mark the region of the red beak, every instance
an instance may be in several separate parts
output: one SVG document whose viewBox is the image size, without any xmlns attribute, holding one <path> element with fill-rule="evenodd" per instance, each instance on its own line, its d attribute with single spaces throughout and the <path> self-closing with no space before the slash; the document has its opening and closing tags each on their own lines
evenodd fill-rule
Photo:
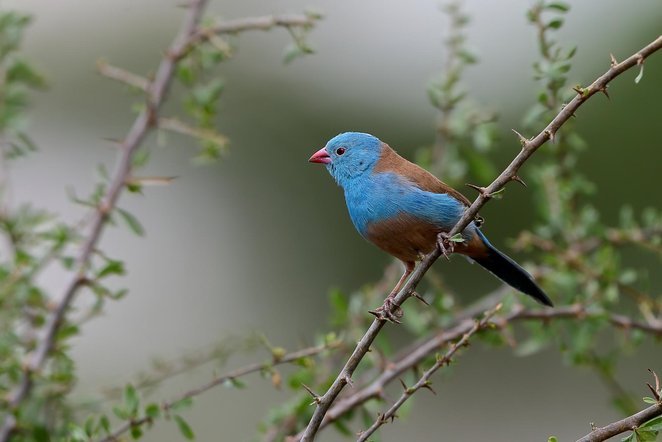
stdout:
<svg viewBox="0 0 662 442">
<path fill-rule="evenodd" d="M 331 159 L 325 148 L 322 148 L 313 154 L 308 161 L 312 163 L 316 163 L 327 164 L 331 163 Z"/>
</svg>

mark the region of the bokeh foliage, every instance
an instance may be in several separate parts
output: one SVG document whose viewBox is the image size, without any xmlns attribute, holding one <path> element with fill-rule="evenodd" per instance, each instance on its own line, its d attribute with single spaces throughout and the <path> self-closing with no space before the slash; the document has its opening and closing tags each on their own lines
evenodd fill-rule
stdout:
<svg viewBox="0 0 662 442">
<path fill-rule="evenodd" d="M 0 392 L 4 398 L 0 410 L 17 418 L 16 440 L 104 440 L 118 436 L 140 439 L 156 420 L 171 420 L 186 440 L 196 436 L 182 411 L 194 405 L 197 389 L 159 403 L 146 394 L 175 374 L 214 361 L 221 367 L 231 353 L 258 348 L 266 349 L 266 361 L 219 382 L 227 388 L 240 389 L 246 385 L 239 375 L 257 372 L 275 388 L 292 390 L 290 400 L 272 409 L 258 425 L 259 438 L 278 441 L 303 429 L 312 413 L 311 396 L 325 391 L 373 318 L 365 313 L 379 304 L 399 275 L 396 262 L 385 269 L 383 279 L 349 294 L 335 289 L 328 294 L 332 313 L 303 356 L 272 344 L 265 337 L 221 343 L 213 349 L 175 362 L 160 362 L 136 381 L 82 407 L 71 402 L 69 394 L 76 381 L 76 368 L 71 356 L 70 339 L 80 334 L 80 326 L 102 312 L 106 301 L 124 298 L 128 291 L 108 282 L 126 272 L 124 263 L 97 249 L 85 269 L 85 287 L 97 300 L 87 310 L 73 312 L 59 328 L 46 370 L 33 374 L 32 394 L 18 407 L 10 407 L 11 393 L 24 374 L 26 358 L 35 347 L 41 329 L 52 307 L 53 292 L 39 284 L 38 275 L 46 266 L 57 265 L 66 273 L 76 269 L 74 253 L 81 240 L 84 224 L 66 225 L 54 215 L 28 205 L 12 207 L 4 198 L 0 205 L 0 230 L 8 245 L 0 263 Z M 436 270 L 429 271 L 420 294 L 430 305 L 410 301 L 404 305 L 404 324 L 381 335 L 355 374 L 356 387 L 344 399 L 368 387 L 387 373 L 390 367 L 418 350 L 420 344 L 486 310 L 499 301 L 504 305 L 489 328 L 478 333 L 481 343 L 525 356 L 553 347 L 568 365 L 593 369 L 612 394 L 614 405 L 624 414 L 630 414 L 659 398 L 645 398 L 643 403 L 617 383 L 617 364 L 622 353 L 649 341 L 649 335 L 661 335 L 662 298 L 647 284 L 646 271 L 629 265 L 623 250 L 659 260 L 662 256 L 662 215 L 658 206 L 637 213 L 623 206 L 619 225 L 606 225 L 589 200 L 597 188 L 574 167 L 587 145 L 577 130 L 577 121 L 569 121 L 539 155 L 544 159 L 526 170 L 532 205 L 536 210 L 530 225 L 513 239 L 513 248 L 528 253 L 530 270 L 560 306 L 571 306 L 560 315 L 522 317 L 521 312 L 540 308 L 504 287 L 487 294 L 474 305 L 465 305 Z M 467 25 L 470 20 L 457 2 L 443 8 L 449 20 L 444 70 L 428 86 L 429 100 L 439 113 L 434 141 L 416 151 L 416 160 L 457 188 L 468 178 L 484 184 L 498 172 L 488 155 L 505 144 L 517 143 L 516 138 L 499 134 L 496 113 L 473 101 L 463 82 L 463 74 L 480 60 L 467 46 Z M 228 148 L 228 139 L 216 131 L 215 123 L 224 86 L 216 68 L 235 54 L 235 38 L 214 35 L 215 19 L 201 23 L 204 35 L 177 64 L 176 77 L 185 92 L 179 116 L 158 116 L 157 130 L 193 136 L 199 143 L 196 162 L 219 160 Z M 539 59 L 533 63 L 533 75 L 541 87 L 535 103 L 522 119 L 522 133 L 539 132 L 573 95 L 582 92 L 580 84 L 572 88 L 569 76 L 576 47 L 564 47 L 556 41 L 570 7 L 561 2 L 538 2 L 526 13 L 539 46 Z M 0 133 L 4 168 L 9 161 L 36 150 L 26 131 L 25 116 L 30 92 L 44 87 L 45 81 L 30 64 L 20 58 L 18 48 L 30 17 L 11 12 L 0 14 Z M 378 390 L 331 420 L 335 429 L 349 438 L 370 425 L 388 405 L 384 391 Z M 389 390 L 413 385 L 456 336 L 389 381 Z M 98 166 L 99 183 L 86 198 L 70 192 L 73 202 L 97 211 L 113 177 L 105 165 Z M 285 53 L 286 61 L 312 51 L 305 38 L 310 25 L 288 26 L 294 42 Z M 134 215 L 116 206 L 106 220 L 142 235 L 145 229 Z M 125 189 L 140 195 L 149 184 L 167 184 L 171 177 L 130 177 Z M 626 437 L 630 440 L 653 441 L 661 428 L 658 417 Z M 120 73 L 119 77 L 141 96 L 135 109 L 145 109 L 143 80 Z M 139 171 L 150 160 L 150 151 L 140 148 L 132 158 L 134 171 Z M 616 313 L 627 319 L 619 323 L 647 325 L 616 330 L 612 315 Z M 404 418 L 414 405 L 414 398 L 398 411 Z M 0 180 L 3 198 L 8 185 Z M 320 17 L 309 13 L 312 22 Z"/>
</svg>

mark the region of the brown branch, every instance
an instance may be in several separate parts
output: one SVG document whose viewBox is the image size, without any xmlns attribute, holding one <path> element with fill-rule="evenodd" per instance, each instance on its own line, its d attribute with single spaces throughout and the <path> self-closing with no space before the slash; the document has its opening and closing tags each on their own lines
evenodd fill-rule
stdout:
<svg viewBox="0 0 662 442">
<path fill-rule="evenodd" d="M 177 403 L 197 396 L 217 386 L 234 380 L 240 377 L 253 373 L 271 369 L 275 366 L 290 363 L 306 357 L 314 356 L 328 349 L 332 349 L 339 346 L 340 342 L 332 342 L 330 343 L 307 348 L 286 354 L 282 356 L 273 358 L 273 360 L 265 363 L 254 363 L 234 370 L 222 376 L 216 377 L 209 381 L 178 396 L 174 399 L 161 404 L 161 408 L 164 412 L 168 412 L 173 405 Z M 120 436 L 134 428 L 142 426 L 152 422 L 152 418 L 148 416 L 144 416 L 139 418 L 128 421 L 108 435 L 99 441 L 106 442 L 118 441 Z"/>
<path fill-rule="evenodd" d="M 619 434 L 636 430 L 639 426 L 656 417 L 662 415 L 662 403 L 657 403 L 635 414 L 600 428 L 595 429 L 583 437 L 577 440 L 577 442 L 601 442 Z"/>
<path fill-rule="evenodd" d="M 275 27 L 296 28 L 308 28 L 314 26 L 315 22 L 320 17 L 310 14 L 286 14 L 282 15 L 273 15 L 258 17 L 243 18 L 230 21 L 226 21 L 207 27 L 199 29 L 191 38 L 189 42 L 190 47 L 215 35 L 224 34 L 235 34 L 250 30 L 258 30 L 267 31 Z"/>
<path fill-rule="evenodd" d="M 395 419 L 397 410 L 414 394 L 422 388 L 430 388 L 430 378 L 435 372 L 445 365 L 450 364 L 452 358 L 459 349 L 467 345 L 470 338 L 479 331 L 490 326 L 490 320 L 501 308 L 503 304 L 499 304 L 483 315 L 485 316 L 479 321 L 475 321 L 473 325 L 458 341 L 451 345 L 450 349 L 441 357 L 437 357 L 435 362 L 419 379 L 412 387 L 408 387 L 386 412 L 380 415 L 368 429 L 360 433 L 357 442 L 365 442 L 375 431 L 389 420 Z"/>
<path fill-rule="evenodd" d="M 121 145 L 120 155 L 112 181 L 100 204 L 93 214 L 90 231 L 83 244 L 77 259 L 77 270 L 68 284 L 63 296 L 56 302 L 47 319 L 35 350 L 29 354 L 19 384 L 9 395 L 8 403 L 10 410 L 16 410 L 29 395 L 34 383 L 34 378 L 44 367 L 54 346 L 57 333 L 64 321 L 67 311 L 79 290 L 85 284 L 88 265 L 110 214 L 114 208 L 125 186 L 125 181 L 130 174 L 132 157 L 149 131 L 153 129 L 156 115 L 166 96 L 173 77 L 176 63 L 182 57 L 191 37 L 196 31 L 207 0 L 190 0 L 188 13 L 181 30 L 159 65 L 154 78 L 148 85 L 147 104 L 137 117 Z M 16 429 L 17 422 L 14 414 L 10 412 L 5 418 L 3 425 L 0 429 L 0 442 L 6 442 Z"/>
<path fill-rule="evenodd" d="M 623 62 L 611 66 L 609 70 L 572 99 L 537 136 L 530 140 L 522 137 L 522 150 L 496 179 L 487 187 L 464 213 L 462 217 L 448 234 L 449 238 L 463 231 L 475 218 L 479 210 L 495 193 L 500 191 L 509 182 L 514 180 L 520 168 L 537 149 L 554 136 L 561 126 L 572 117 L 580 106 L 596 93 L 604 91 L 610 81 L 629 69 L 642 63 L 642 61 L 662 47 L 662 35 Z M 376 318 L 358 343 L 354 351 L 328 390 L 320 399 L 306 429 L 299 440 L 305 442 L 313 441 L 326 413 L 345 386 L 351 382 L 351 377 L 358 365 L 385 324 L 385 319 Z M 423 259 L 414 271 L 407 282 L 393 300 L 395 305 L 401 305 L 412 293 L 426 272 L 441 254 L 438 247 Z"/>
<path fill-rule="evenodd" d="M 424 340 L 418 343 L 399 357 L 393 362 L 388 364 L 378 377 L 367 385 L 348 396 L 341 398 L 333 407 L 329 409 L 319 428 L 322 429 L 369 400 L 382 397 L 386 386 L 397 379 L 404 373 L 418 365 L 424 360 L 432 355 L 449 342 L 459 338 L 470 330 L 475 321 L 470 317 L 480 312 L 474 307 L 470 307 L 458 315 L 463 319 L 458 319 L 453 325 L 447 326 L 444 330 L 433 334 Z M 586 307 L 580 304 L 541 310 L 530 310 L 519 307 L 503 318 L 492 319 L 492 323 L 500 328 L 504 328 L 508 323 L 530 320 L 548 321 L 552 320 L 598 318 L 604 317 L 615 327 L 625 330 L 636 329 L 655 336 L 662 336 L 662 324 L 635 321 L 626 316 L 617 314 L 598 312 L 591 313 Z M 498 298 L 494 297 L 498 291 L 481 298 L 497 302 Z M 298 440 L 303 434 L 299 434 L 291 439 Z M 480 300 L 477 304 L 485 306 Z M 471 315 L 466 314 L 471 309 Z"/>
</svg>

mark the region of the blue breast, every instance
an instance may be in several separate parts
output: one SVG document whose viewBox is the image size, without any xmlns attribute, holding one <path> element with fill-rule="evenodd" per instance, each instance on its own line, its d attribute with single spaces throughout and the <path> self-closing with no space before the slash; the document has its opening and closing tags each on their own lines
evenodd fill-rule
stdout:
<svg viewBox="0 0 662 442">
<path fill-rule="evenodd" d="M 392 172 L 366 174 L 351 181 L 344 186 L 345 197 L 350 216 L 354 225 L 361 235 L 366 238 L 369 225 L 376 222 L 383 221 L 401 214 L 406 214 L 434 224 L 445 230 L 450 230 L 460 218 L 464 210 L 463 204 L 447 194 L 441 194 L 424 191 L 405 179 Z"/>
</svg>

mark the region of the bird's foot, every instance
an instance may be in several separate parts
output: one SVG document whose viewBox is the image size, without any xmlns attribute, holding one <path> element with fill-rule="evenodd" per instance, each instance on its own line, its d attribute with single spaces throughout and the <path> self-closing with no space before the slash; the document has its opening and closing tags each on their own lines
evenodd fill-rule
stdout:
<svg viewBox="0 0 662 442">
<path fill-rule="evenodd" d="M 447 260 L 450 260 L 450 256 L 454 251 L 454 242 L 450 238 L 448 234 L 444 232 L 440 232 L 437 237 L 437 243 L 439 248 L 441 252 Z"/>
<path fill-rule="evenodd" d="M 380 307 L 368 312 L 372 314 L 381 320 L 385 320 L 397 324 L 401 323 L 400 319 L 403 317 L 403 313 L 402 309 L 398 306 L 394 304 L 392 299 L 389 295 L 384 301 L 383 305 Z"/>
</svg>

